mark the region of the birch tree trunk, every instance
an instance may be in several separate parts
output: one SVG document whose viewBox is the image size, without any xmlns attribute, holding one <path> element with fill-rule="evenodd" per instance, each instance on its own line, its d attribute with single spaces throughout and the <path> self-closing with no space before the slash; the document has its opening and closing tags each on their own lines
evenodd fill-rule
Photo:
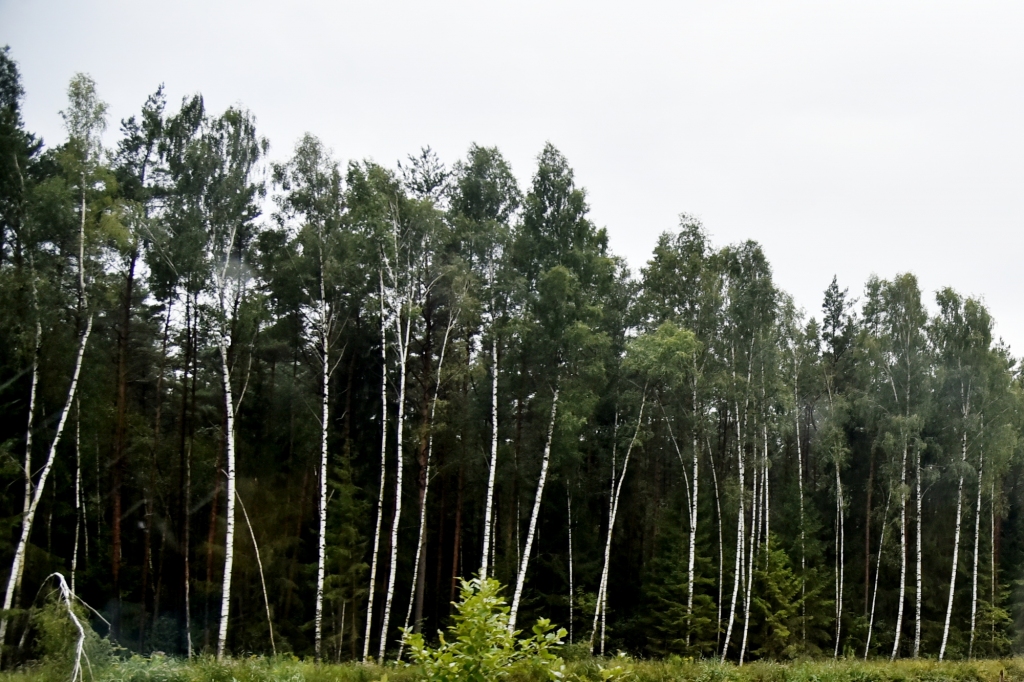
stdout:
<svg viewBox="0 0 1024 682">
<path fill-rule="evenodd" d="M 39 374 L 39 357 L 41 345 L 42 326 L 39 318 L 38 295 L 35 279 L 34 257 L 29 253 L 29 273 L 31 284 L 32 304 L 35 321 L 30 391 L 25 441 L 24 472 L 24 491 L 23 514 L 27 513 L 31 502 L 33 489 L 32 478 L 32 452 L 35 408 Z M 72 580 L 72 593 L 75 587 Z"/>
<path fill-rule="evenodd" d="M 385 605 L 379 645 L 379 660 L 383 661 L 386 649 L 397 569 L 398 535 L 402 506 L 403 472 L 403 443 L 404 409 L 407 381 L 407 365 L 409 345 L 412 323 L 411 316 L 406 322 L 403 330 L 401 310 L 395 320 L 399 346 L 399 387 L 398 410 L 396 425 L 396 473 L 394 514 L 391 531 L 390 563 Z"/>
<path fill-rule="evenodd" d="M 745 511 L 744 506 L 745 486 L 744 482 L 745 468 L 742 440 L 742 433 L 739 418 L 738 400 L 736 406 L 736 419 L 739 486 L 736 555 L 734 571 L 734 586 L 730 609 L 729 618 L 726 634 L 722 647 L 721 662 L 725 662 L 735 619 L 735 612 L 740 585 L 743 579 L 744 535 L 744 523 Z"/>
<path fill-rule="evenodd" d="M 698 480 L 699 452 L 697 428 L 697 418 L 698 414 L 697 401 L 696 379 L 694 379 L 693 390 L 694 422 L 694 430 L 692 436 L 693 455 L 692 468 L 692 494 L 690 502 L 690 532 L 688 554 L 687 601 L 687 627 L 686 643 L 689 647 L 692 631 L 692 621 L 694 586 L 694 576 L 696 549 L 696 539 L 698 523 Z"/>
<path fill-rule="evenodd" d="M 592 631 L 590 649 L 593 654 L 593 642 L 598 612 L 604 619 L 610 561 L 610 553 L 614 528 L 622 487 L 627 471 L 632 449 L 636 442 L 642 422 L 643 415 L 646 399 L 646 392 L 642 399 L 635 432 L 625 455 L 622 468 L 619 474 L 614 488 L 610 508 L 609 523 L 605 547 L 603 564 L 597 602 L 600 610 L 595 612 L 595 627 Z M 601 653 L 603 656 L 603 626 L 602 629 L 602 644 Z"/>
<path fill-rule="evenodd" d="M 415 602 L 418 606 L 415 627 L 418 633 L 422 616 L 422 607 L 425 565 L 426 527 L 426 510 L 431 476 L 433 433 L 433 427 L 441 382 L 441 376 L 448 341 L 457 317 L 453 315 L 447 326 L 438 363 L 434 394 L 432 399 L 429 418 L 426 465 L 424 475 L 423 493 L 419 508 L 419 527 L 416 554 L 413 565 L 414 569 L 411 585 L 409 605 L 404 622 L 404 628 L 409 628 Z M 400 643 L 397 659 L 401 660 L 405 642 L 404 636 Z"/>
<path fill-rule="evenodd" d="M 907 558 L 906 505 L 906 464 L 908 447 L 905 443 L 901 466 L 900 497 L 901 561 L 898 610 L 893 648 L 890 660 L 894 660 L 898 654 L 901 637 L 905 597 Z"/>
<path fill-rule="evenodd" d="M 957 504 L 951 574 L 946 612 L 942 638 L 938 660 L 943 660 L 947 642 L 954 599 L 956 574 L 958 566 L 958 556 L 960 540 L 962 507 L 963 487 L 964 477 L 962 473 L 959 477 Z M 966 465 L 967 443 L 966 429 L 962 436 L 962 463 Z M 972 625 L 972 636 L 973 634 L 973 623 Z"/>
<path fill-rule="evenodd" d="M 381 397 L 382 405 L 381 422 L 382 426 L 381 437 L 381 465 L 376 519 L 369 584 L 366 622 L 363 645 L 362 662 L 368 663 L 375 596 L 375 589 L 383 515 L 384 492 L 386 483 L 387 404 L 387 331 L 385 319 L 383 283 L 381 278 L 381 345 L 382 367 Z"/>
<path fill-rule="evenodd" d="M 876 561 L 876 565 L 873 592 L 872 592 L 868 631 L 865 644 L 864 658 L 867 659 L 870 647 L 877 596 L 879 576 L 887 522 L 887 516 L 891 498 L 891 489 L 886 502 L 884 514 L 883 513 L 882 528 L 880 534 L 878 555 Z"/>
<path fill-rule="evenodd" d="M 844 499 L 838 457 L 835 462 L 836 492 L 838 536 L 838 551 L 837 555 L 838 561 L 836 579 L 836 630 L 834 654 L 834 659 L 837 659 L 840 646 L 843 605 L 845 569 L 845 534 L 844 511 Z"/>
<path fill-rule="evenodd" d="M 328 315 L 323 278 L 323 262 L 321 256 L 320 299 L 320 337 L 322 370 L 321 375 L 321 440 L 318 543 L 318 559 L 315 612 L 315 659 L 318 663 L 322 658 L 322 624 L 326 555 L 327 491 L 328 463 L 329 396 L 330 388 L 330 365 Z"/>
<path fill-rule="evenodd" d="M 724 570 L 724 542 L 722 517 L 719 488 L 716 469 L 710 443 L 707 441 L 707 449 L 709 456 L 709 461 L 713 479 L 718 530 L 718 596 L 716 604 L 716 651 L 721 642 L 721 634 L 722 606 L 724 582 L 723 574 Z"/>
<path fill-rule="evenodd" d="M 492 376 L 491 389 L 491 418 L 492 426 L 490 459 L 488 465 L 488 478 L 484 517 L 484 538 L 480 574 L 481 580 L 488 577 L 492 530 L 492 512 L 497 462 L 498 444 L 498 360 L 496 331 L 492 319 L 491 372 Z"/>
<path fill-rule="evenodd" d="M 545 485 L 547 476 L 556 417 L 559 392 L 557 387 L 554 392 L 546 444 L 543 455 L 542 465 L 527 535 L 526 544 L 521 558 L 514 595 L 508 622 L 508 631 L 511 633 L 515 632 L 515 627 L 530 558 Z"/>
<path fill-rule="evenodd" d="M 756 422 L 754 428 L 754 449 L 752 467 L 753 471 L 752 486 L 752 501 L 751 518 L 748 561 L 745 578 L 747 582 L 743 603 L 744 617 L 743 632 L 738 662 L 739 666 L 743 665 L 748 638 L 753 577 L 756 556 L 759 542 L 760 518 L 761 507 L 758 486 L 760 472 L 757 465 L 756 434 Z"/>
<path fill-rule="evenodd" d="M 972 596 L 970 641 L 968 658 L 973 659 L 973 649 L 976 633 L 976 621 L 978 598 L 978 564 L 980 529 L 982 494 L 982 483 L 984 459 L 984 453 L 982 449 L 979 458 L 978 479 L 976 505 L 973 559 L 972 578 Z"/>
<path fill-rule="evenodd" d="M 234 549 L 233 545 L 235 526 L 236 479 L 235 464 L 235 430 L 234 426 L 235 412 L 228 356 L 227 339 L 222 336 L 220 340 L 221 377 L 223 386 L 227 424 L 225 444 L 226 448 L 226 458 L 227 500 L 224 575 L 222 583 L 221 608 L 217 649 L 217 660 L 224 660 L 230 611 L 230 592 L 232 580 Z"/>
<path fill-rule="evenodd" d="M 86 348 L 93 324 L 93 317 L 89 314 L 84 332 L 81 337 L 68 394 L 60 414 L 54 438 L 38 481 L 33 487 L 33 492 L 29 507 L 23 516 L 21 533 L 15 549 L 14 557 L 4 597 L 3 608 L 4 615 L 0 619 L 0 653 L 5 639 L 9 619 L 5 614 L 12 608 L 14 593 L 19 590 L 24 568 L 25 556 L 33 525 L 35 515 L 56 456 L 58 446 L 75 398 Z"/>
<path fill-rule="evenodd" d="M 569 634 L 570 644 L 573 644 L 574 634 L 574 588 L 573 555 L 572 530 L 573 525 L 572 518 L 571 491 L 567 490 L 567 506 L 568 528 L 568 557 L 569 561 L 568 566 L 569 592 Z"/>
<path fill-rule="evenodd" d="M 922 586 L 922 541 L 921 537 L 922 525 L 922 504 L 921 471 L 920 461 L 921 453 L 919 449 L 915 452 L 916 523 L 916 593 L 915 616 L 915 636 L 913 658 L 918 658 L 920 646 L 921 632 Z"/>
<path fill-rule="evenodd" d="M 795 386 L 794 393 L 797 407 L 795 418 L 796 445 L 798 460 L 798 477 L 799 513 L 801 583 L 801 641 L 806 645 L 806 562 L 805 529 L 804 486 L 803 475 L 804 471 L 800 425 L 799 395 Z"/>
</svg>

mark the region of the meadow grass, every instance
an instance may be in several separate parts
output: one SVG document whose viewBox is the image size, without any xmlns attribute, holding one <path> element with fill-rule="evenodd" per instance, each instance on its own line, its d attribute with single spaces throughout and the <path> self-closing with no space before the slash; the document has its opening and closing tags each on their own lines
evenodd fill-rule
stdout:
<svg viewBox="0 0 1024 682">
<path fill-rule="evenodd" d="M 637 660 L 624 657 L 599 658 L 587 657 L 565 663 L 563 678 L 567 682 L 601 682 L 605 677 L 614 682 L 998 682 L 1002 676 L 1005 682 L 1024 682 L 1024 659 L 987 660 L 942 662 L 921 659 L 891 662 L 883 660 L 806 660 L 786 663 L 752 662 L 741 667 L 734 664 L 676 659 L 660 660 Z M 114 660 L 102 668 L 85 671 L 84 682 L 251 682 L 376 682 L 386 678 L 387 682 L 417 682 L 423 678 L 417 667 L 403 665 L 321 664 L 288 656 L 236 658 L 220 662 L 208 657 L 185 660 L 165 656 L 133 657 Z M 44 665 L 30 665 L 16 670 L 0 673 L 0 682 L 61 682 L 64 676 L 58 677 Z M 508 671 L 508 682 L 544 682 L 547 678 L 540 669 L 522 665 Z"/>
</svg>

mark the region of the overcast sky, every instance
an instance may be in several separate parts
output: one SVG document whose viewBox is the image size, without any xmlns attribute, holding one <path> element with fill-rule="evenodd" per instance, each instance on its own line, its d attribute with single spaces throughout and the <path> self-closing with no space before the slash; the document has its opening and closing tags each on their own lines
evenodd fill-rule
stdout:
<svg viewBox="0 0 1024 682">
<path fill-rule="evenodd" d="M 612 248 L 638 270 L 646 261 L 659 233 L 675 228 L 681 211 L 699 216 L 718 245 L 753 238 L 764 245 L 778 281 L 810 315 L 820 315 L 821 294 L 834 276 L 857 297 L 871 273 L 887 278 L 908 270 L 917 274 L 930 307 L 937 289 L 945 285 L 985 299 L 997 321 L 997 331 L 1019 355 L 1024 347 L 1024 228 L 1024 2 L 616 2 L 196 2 L 0 0 L 0 44 L 9 44 L 24 76 L 26 125 L 52 143 L 60 142 L 66 83 L 77 70 L 92 74 L 111 109 L 111 124 L 139 110 L 146 96 L 163 82 L 173 107 L 185 95 L 201 91 L 213 111 L 239 102 L 253 111 L 276 159 L 285 157 L 305 130 L 320 136 L 342 160 L 372 158 L 388 166 L 429 144 L 450 164 L 473 143 L 499 146 L 525 187 L 544 141 L 552 141 L 568 158 L 589 197 L 594 222 L 609 229 Z"/>
</svg>

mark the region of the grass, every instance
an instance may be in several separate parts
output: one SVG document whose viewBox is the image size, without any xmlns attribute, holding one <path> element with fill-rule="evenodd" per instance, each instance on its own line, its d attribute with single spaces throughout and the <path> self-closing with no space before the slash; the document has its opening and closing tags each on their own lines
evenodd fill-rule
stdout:
<svg viewBox="0 0 1024 682">
<path fill-rule="evenodd" d="M 998 682 L 1002 671 L 1005 682 L 1024 682 L 1024 659 L 986 660 L 963 662 L 911 661 L 811 660 L 788 663 L 754 662 L 741 666 L 704 661 L 670 660 L 635 660 L 627 658 L 584 658 L 565 663 L 565 682 L 602 682 L 602 670 L 615 670 L 611 682 Z M 101 670 L 85 671 L 85 682 L 191 682 L 375 682 L 386 677 L 387 682 L 416 682 L 422 678 L 417 668 L 403 665 L 372 666 L 352 663 L 320 665 L 286 656 L 238 658 L 220 662 L 210 658 L 199 658 L 190 662 L 163 656 L 148 658 L 136 656 L 122 660 L 115 660 Z M 62 674 L 59 678 L 45 666 L 30 666 L 0 674 L 0 682 L 68 682 Z M 543 682 L 547 679 L 537 669 L 521 666 L 509 671 L 508 682 Z"/>
</svg>

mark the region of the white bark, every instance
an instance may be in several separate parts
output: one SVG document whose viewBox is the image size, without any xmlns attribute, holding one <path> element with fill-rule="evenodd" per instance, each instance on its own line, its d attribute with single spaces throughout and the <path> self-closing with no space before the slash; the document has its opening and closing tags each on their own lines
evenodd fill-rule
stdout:
<svg viewBox="0 0 1024 682">
<path fill-rule="evenodd" d="M 692 495 L 690 501 L 690 529 L 688 553 L 687 602 L 687 629 L 686 642 L 689 647 L 692 631 L 692 620 L 694 589 L 694 582 L 696 547 L 696 540 L 698 525 L 698 495 L 699 451 L 697 429 L 697 420 L 699 412 L 697 405 L 696 377 L 694 379 L 693 396 L 694 424 L 692 438 L 693 454 L 692 469 Z"/>
<path fill-rule="evenodd" d="M 898 654 L 902 631 L 906 585 L 907 551 L 906 506 L 906 469 L 907 447 L 905 444 L 901 466 L 900 497 L 900 520 L 901 542 L 901 562 L 899 592 L 898 611 L 893 648 L 890 660 L 894 660 Z"/>
<path fill-rule="evenodd" d="M 315 660 L 320 661 L 322 657 L 322 627 L 326 553 L 327 498 L 328 468 L 329 399 L 331 370 L 330 363 L 330 316 L 326 299 L 323 256 L 321 251 L 319 286 L 320 290 L 318 327 L 320 347 L 322 400 L 321 405 L 321 443 L 319 500 L 318 559 L 315 613 Z"/>
<path fill-rule="evenodd" d="M 866 659 L 870 650 L 870 646 L 877 598 L 878 584 L 882 554 L 884 543 L 888 511 L 891 499 L 891 490 L 890 490 L 883 515 L 882 526 L 880 534 L 878 554 L 876 560 L 876 565 L 872 596 L 868 631 L 865 645 L 864 658 Z"/>
<path fill-rule="evenodd" d="M 230 610 L 230 592 L 232 580 L 234 549 L 236 482 L 235 459 L 235 430 L 234 426 L 235 412 L 228 357 L 227 339 L 222 337 L 220 341 L 221 376 L 223 386 L 227 424 L 226 435 L 226 455 L 227 501 L 225 551 L 225 559 L 222 586 L 220 619 L 218 636 L 217 659 L 222 660 L 226 652 L 226 644 Z"/>
<path fill-rule="evenodd" d="M 734 586 L 730 609 L 729 618 L 726 634 L 722 647 L 721 662 L 725 662 L 735 620 L 735 612 L 740 585 L 743 579 L 744 535 L 745 528 L 744 523 L 745 512 L 744 505 L 745 487 L 744 482 L 745 468 L 741 428 L 739 420 L 739 407 L 737 401 L 736 408 L 737 448 L 739 484 L 737 529 L 736 557 L 734 571 Z"/>
<path fill-rule="evenodd" d="M 921 471 L 920 461 L 921 453 L 918 449 L 915 460 L 916 512 L 916 593 L 915 628 L 915 636 L 913 657 L 918 659 L 920 646 L 921 632 L 922 587 L 922 506 Z"/>
<path fill-rule="evenodd" d="M 34 486 L 32 498 L 22 520 L 22 529 L 16 548 L 3 603 L 3 612 L 7 612 L 12 608 L 14 594 L 20 587 L 20 581 L 23 574 L 26 551 L 33 525 L 35 515 L 56 456 L 58 446 L 75 398 L 86 348 L 93 324 L 93 317 L 89 314 L 85 330 L 81 337 L 68 394 L 63 408 L 60 414 L 54 438 L 38 481 Z M 6 616 L 0 617 L 0 648 L 5 638 L 9 620 Z"/>
<path fill-rule="evenodd" d="M 805 531 L 804 488 L 803 476 L 804 470 L 800 426 L 800 410 L 798 389 L 794 388 L 796 408 L 795 428 L 796 432 L 796 446 L 798 458 L 798 478 L 799 512 L 801 583 L 801 641 L 806 644 L 806 564 Z"/>
<path fill-rule="evenodd" d="M 490 547 L 492 531 L 492 511 L 497 463 L 498 445 L 498 360 L 496 331 L 492 318 L 491 372 L 492 376 L 491 389 L 491 417 L 492 425 L 490 458 L 488 466 L 488 480 L 485 504 L 484 535 L 480 574 L 481 579 L 487 578 L 489 569 Z"/>
<path fill-rule="evenodd" d="M 573 567 L 572 518 L 571 491 L 567 490 L 568 541 L 568 570 L 569 592 L 569 643 L 572 644 L 574 639 L 574 580 Z"/>
<path fill-rule="evenodd" d="M 76 396 L 75 405 L 76 414 L 75 437 L 75 457 L 76 461 L 75 474 L 75 498 L 74 502 L 75 510 L 75 533 L 71 565 L 70 588 L 73 594 L 75 590 L 75 583 L 78 560 L 79 539 L 82 519 L 81 488 L 82 481 L 81 472 L 81 440 L 80 399 Z"/>
<path fill-rule="evenodd" d="M 266 586 L 263 567 L 257 541 L 249 518 L 244 503 L 241 499 L 236 490 L 236 498 L 243 512 L 243 516 L 247 525 L 253 545 L 260 577 L 261 584 L 265 605 L 265 609 L 273 655 L 276 656 L 276 647 L 273 628 L 268 594 Z"/>
<path fill-rule="evenodd" d="M 375 587 L 378 564 L 383 515 L 384 492 L 386 483 L 386 462 L 387 422 L 387 331 L 385 319 L 383 281 L 381 277 L 381 345 L 382 367 L 381 398 L 382 402 L 381 426 L 381 466 L 376 519 L 369 585 L 366 622 L 363 645 L 362 662 L 368 663 L 375 596 Z"/>
<path fill-rule="evenodd" d="M 34 260 L 30 253 L 29 257 L 31 286 L 33 310 L 36 319 L 35 325 L 31 381 L 25 441 L 24 472 L 24 491 L 23 514 L 27 512 L 31 502 L 32 494 L 32 451 L 35 407 L 39 374 L 39 358 L 41 343 L 42 328 L 39 316 L 37 290 L 35 279 Z"/>
<path fill-rule="evenodd" d="M 954 544 L 951 573 L 947 605 L 942 638 L 939 655 L 939 661 L 943 660 L 947 642 L 955 591 L 955 583 L 957 570 L 961 528 L 962 503 L 964 475 L 961 473 L 958 484 L 957 508 L 954 535 Z M 962 463 L 966 465 L 967 443 L 966 429 L 962 436 Z"/>
<path fill-rule="evenodd" d="M 845 568 L 845 534 L 844 511 L 844 499 L 838 458 L 836 458 L 835 465 L 838 538 L 837 568 L 836 579 L 836 628 L 834 658 L 837 659 L 840 645 L 843 605 Z"/>
<path fill-rule="evenodd" d="M 404 622 L 405 629 L 409 628 L 415 601 L 420 568 L 421 559 L 425 551 L 426 537 L 426 513 L 431 475 L 433 435 L 433 427 L 441 383 L 441 376 L 448 340 L 457 318 L 457 313 L 451 317 L 447 326 L 438 363 L 435 389 L 431 404 L 428 436 L 424 491 L 419 511 L 419 527 L 416 554 L 413 565 L 414 569 L 411 583 L 409 604 Z M 397 659 L 401 660 L 404 648 L 405 640 L 404 635 L 400 642 Z"/>
<path fill-rule="evenodd" d="M 511 633 L 515 632 L 515 626 L 535 535 L 549 464 L 556 417 L 559 392 L 557 387 L 553 395 L 551 413 L 548 431 L 536 493 L 527 535 L 526 543 L 519 566 L 515 591 L 508 622 L 508 631 Z"/>
<path fill-rule="evenodd" d="M 761 504 L 758 485 L 760 474 L 757 463 L 756 437 L 756 423 L 754 429 L 754 460 L 752 464 L 753 473 L 752 486 L 752 502 L 749 547 L 748 564 L 746 570 L 746 586 L 743 604 L 744 615 L 743 632 L 738 662 L 739 666 L 743 664 L 745 656 L 749 630 L 750 608 L 756 555 L 759 548 L 759 540 Z"/>
<path fill-rule="evenodd" d="M 394 514 L 391 531 L 390 563 L 383 620 L 379 645 L 379 660 L 383 661 L 386 649 L 397 569 L 398 537 L 402 507 L 403 469 L 403 439 L 404 413 L 407 379 L 407 362 L 412 323 L 411 316 L 402 324 L 402 310 L 398 310 L 395 320 L 396 337 L 399 344 L 399 386 L 398 409 L 396 424 L 396 473 Z"/>
<path fill-rule="evenodd" d="M 598 603 L 599 611 L 595 612 L 595 631 L 598 613 L 602 616 L 602 639 L 601 654 L 603 655 L 604 630 L 603 625 L 606 609 L 607 592 L 610 561 L 610 554 L 614 529 L 622 487 L 627 471 L 632 449 L 636 442 L 642 422 L 643 415 L 646 399 L 646 390 L 642 399 L 637 421 L 637 426 L 626 453 L 621 470 L 618 475 L 613 492 L 610 508 L 609 522 L 604 553 L 603 565 L 598 594 Z M 591 653 L 593 653 L 593 639 L 594 635 L 592 630 L 591 641 Z"/>
<path fill-rule="evenodd" d="M 713 478 L 718 527 L 718 596 L 716 604 L 716 651 L 721 642 L 721 623 L 722 617 L 721 613 L 723 596 L 724 548 L 724 543 L 720 497 L 717 473 L 710 443 L 707 442 L 710 466 Z"/>
<path fill-rule="evenodd" d="M 982 493 L 982 483 L 984 459 L 984 454 L 982 449 L 979 458 L 978 479 L 976 505 L 974 541 L 972 579 L 972 596 L 970 640 L 968 658 L 973 659 L 973 649 L 976 633 L 976 621 L 978 598 L 978 563 Z"/>
</svg>

